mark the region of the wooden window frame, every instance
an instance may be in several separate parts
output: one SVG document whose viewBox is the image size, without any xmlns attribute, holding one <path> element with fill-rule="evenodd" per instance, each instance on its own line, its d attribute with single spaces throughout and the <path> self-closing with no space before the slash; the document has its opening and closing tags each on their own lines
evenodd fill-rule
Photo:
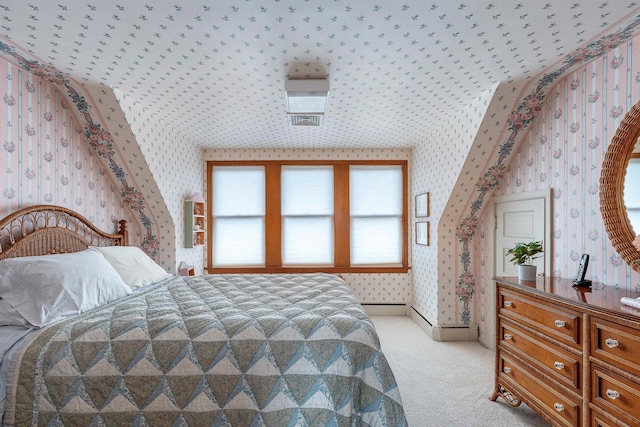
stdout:
<svg viewBox="0 0 640 427">
<path fill-rule="evenodd" d="M 309 161 L 207 161 L 207 193 L 212 195 L 212 168 L 218 166 L 264 166 L 266 192 L 265 205 L 265 267 L 212 267 L 213 255 L 213 232 L 212 197 L 208 197 L 207 222 L 207 263 L 206 272 L 211 273 L 301 273 L 316 272 L 341 273 L 406 273 L 408 269 L 408 246 L 410 240 L 408 234 L 409 215 L 408 206 L 408 162 L 403 160 L 365 161 L 333 160 L 311 160 Z M 334 236 L 343 236 L 339 239 L 334 237 L 334 266 L 300 267 L 282 267 L 281 243 L 282 234 L 281 213 L 281 166 L 330 165 L 334 167 Z M 374 166 L 395 165 L 402 166 L 403 199 L 402 204 L 402 265 L 389 267 L 383 266 L 350 266 L 350 228 L 349 199 L 349 167 L 353 165 L 370 165 Z"/>
</svg>

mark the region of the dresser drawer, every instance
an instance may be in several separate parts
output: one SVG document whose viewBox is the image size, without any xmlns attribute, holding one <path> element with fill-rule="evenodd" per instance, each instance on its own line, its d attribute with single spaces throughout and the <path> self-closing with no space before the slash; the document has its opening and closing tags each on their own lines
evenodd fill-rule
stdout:
<svg viewBox="0 0 640 427">
<path fill-rule="evenodd" d="M 592 338 L 592 349 L 591 354 L 598 359 L 602 360 L 640 376 L 640 341 L 639 330 L 597 318 L 593 318 L 591 326 Z"/>
<path fill-rule="evenodd" d="M 615 424 L 602 416 L 592 411 L 591 416 L 591 426 L 594 427 L 615 427 L 620 426 L 618 425 L 620 424 L 616 423 Z"/>
<path fill-rule="evenodd" d="M 514 384 L 518 388 L 510 390 L 527 403 L 533 404 L 543 410 L 547 415 L 555 420 L 558 424 L 566 426 L 579 426 L 581 422 L 581 410 L 580 403 L 575 399 L 570 398 L 567 394 L 560 391 L 549 385 L 544 383 L 537 372 L 529 370 L 514 359 L 501 352 L 500 356 L 499 367 L 500 371 L 499 378 L 503 380 L 504 387 L 508 389 L 510 384 Z"/>
<path fill-rule="evenodd" d="M 614 427 L 614 425 L 605 420 L 600 416 L 596 414 L 592 414 L 591 426 L 596 427 Z"/>
<path fill-rule="evenodd" d="M 625 419 L 632 425 L 640 425 L 640 384 L 609 371 L 594 364 L 592 370 L 592 403 L 605 411 L 614 415 L 618 418 Z"/>
<path fill-rule="evenodd" d="M 591 410 L 590 415 L 590 427 L 630 427 L 628 424 L 614 417 L 609 413 L 605 414 L 600 408 L 592 404 L 590 406 Z"/>
<path fill-rule="evenodd" d="M 520 355 L 520 357 L 528 361 L 551 376 L 564 385 L 573 388 L 577 391 L 581 390 L 582 356 L 573 354 L 559 347 L 548 341 L 541 339 L 511 323 L 505 320 L 500 323 L 501 339 L 500 345 Z"/>
<path fill-rule="evenodd" d="M 544 334 L 555 338 L 576 348 L 581 348 L 581 335 L 582 331 L 581 324 L 581 314 L 577 311 L 575 311 L 526 295 L 514 293 L 500 287 L 499 300 L 499 313 L 505 316 L 526 324 L 532 328 Z"/>
</svg>

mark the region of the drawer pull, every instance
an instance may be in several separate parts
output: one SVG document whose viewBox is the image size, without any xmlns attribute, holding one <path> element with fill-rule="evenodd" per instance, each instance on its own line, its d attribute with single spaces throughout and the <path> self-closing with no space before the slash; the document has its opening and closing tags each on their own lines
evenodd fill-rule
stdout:
<svg viewBox="0 0 640 427">
<path fill-rule="evenodd" d="M 512 372 L 512 369 L 509 367 L 504 367 L 503 370 L 504 373 L 508 374 Z"/>
<path fill-rule="evenodd" d="M 555 403 L 554 406 L 554 407 L 556 410 L 556 411 L 560 412 L 564 410 L 564 405 L 563 405 L 559 403 Z"/>
<path fill-rule="evenodd" d="M 565 365 L 561 362 L 555 361 L 554 363 L 554 367 L 559 370 L 560 370 L 564 369 Z"/>
<path fill-rule="evenodd" d="M 561 328 L 565 326 L 565 322 L 561 320 L 555 320 L 554 323 L 556 327 Z"/>
<path fill-rule="evenodd" d="M 614 390 L 608 389 L 606 391 L 607 398 L 608 397 L 613 400 L 614 400 L 620 397 L 620 393 Z"/>
<path fill-rule="evenodd" d="M 619 346 L 619 342 L 617 340 L 610 338 L 609 338 L 605 340 L 605 342 L 606 346 L 610 348 L 614 348 Z"/>
<path fill-rule="evenodd" d="M 504 334 L 504 339 L 506 340 L 510 340 L 512 339 L 512 335 L 507 333 Z"/>
<path fill-rule="evenodd" d="M 505 301 L 504 303 L 504 307 L 510 307 L 514 304 L 510 301 Z"/>
</svg>

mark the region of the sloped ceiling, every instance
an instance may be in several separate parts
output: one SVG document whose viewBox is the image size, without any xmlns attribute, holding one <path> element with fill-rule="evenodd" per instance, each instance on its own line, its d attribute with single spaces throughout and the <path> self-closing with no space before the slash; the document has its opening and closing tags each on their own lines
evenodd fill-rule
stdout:
<svg viewBox="0 0 640 427">
<path fill-rule="evenodd" d="M 528 0 L 519 2 L 488 0 L 459 1 L 431 0 L 378 1 L 352 0 L 309 1 L 287 0 L 184 1 L 72 0 L 8 0 L 0 4 L 1 35 L 85 85 L 104 84 L 132 97 L 146 110 L 172 126 L 192 142 L 208 148 L 355 148 L 410 147 L 423 141 L 429 131 L 464 108 L 474 98 L 501 81 L 531 79 L 575 49 L 615 27 L 622 18 L 640 12 L 637 2 L 581 0 L 542 1 Z M 294 128 L 288 125 L 283 86 L 287 78 L 329 78 L 331 89 L 326 117 L 321 128 Z"/>
</svg>

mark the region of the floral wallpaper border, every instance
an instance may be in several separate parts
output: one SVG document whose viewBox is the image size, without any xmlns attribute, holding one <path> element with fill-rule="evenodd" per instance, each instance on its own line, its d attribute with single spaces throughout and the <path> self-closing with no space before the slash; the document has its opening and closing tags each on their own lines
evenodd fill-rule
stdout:
<svg viewBox="0 0 640 427">
<path fill-rule="evenodd" d="M 140 221 L 146 232 L 142 238 L 141 248 L 153 258 L 157 258 L 159 246 L 159 241 L 153 230 L 153 223 L 146 213 L 143 194 L 127 180 L 127 175 L 124 169 L 118 162 L 116 158 L 113 139 L 109 131 L 105 130 L 102 126 L 91 114 L 91 107 L 84 97 L 77 91 L 65 74 L 54 67 L 42 64 L 35 60 L 30 60 L 18 53 L 14 47 L 0 41 L 0 53 L 11 58 L 20 66 L 32 74 L 44 78 L 52 84 L 65 89 L 68 95 L 85 122 L 85 135 L 90 146 L 105 162 L 115 177 L 121 184 L 120 193 L 124 202 L 131 210 L 137 214 Z"/>
<path fill-rule="evenodd" d="M 632 38 L 640 25 L 640 14 L 628 25 L 618 33 L 606 35 L 567 56 L 560 67 L 551 73 L 544 75 L 538 82 L 534 90 L 528 95 L 523 100 L 510 115 L 507 122 L 507 128 L 510 132 L 505 142 L 499 146 L 497 161 L 486 170 L 476 185 L 476 195 L 470 205 L 470 211 L 467 216 L 462 219 L 456 230 L 456 235 L 462 246 L 459 260 L 462 267 L 462 272 L 456 282 L 456 295 L 464 306 L 460 314 L 462 323 L 467 324 L 471 322 L 470 304 L 476 289 L 476 281 L 471 264 L 470 244 L 474 237 L 478 224 L 479 215 L 487 201 L 487 195 L 491 195 L 503 176 L 520 131 L 526 129 L 535 119 L 546 96 L 545 90 L 561 76 L 577 65 L 588 62 Z"/>
</svg>

